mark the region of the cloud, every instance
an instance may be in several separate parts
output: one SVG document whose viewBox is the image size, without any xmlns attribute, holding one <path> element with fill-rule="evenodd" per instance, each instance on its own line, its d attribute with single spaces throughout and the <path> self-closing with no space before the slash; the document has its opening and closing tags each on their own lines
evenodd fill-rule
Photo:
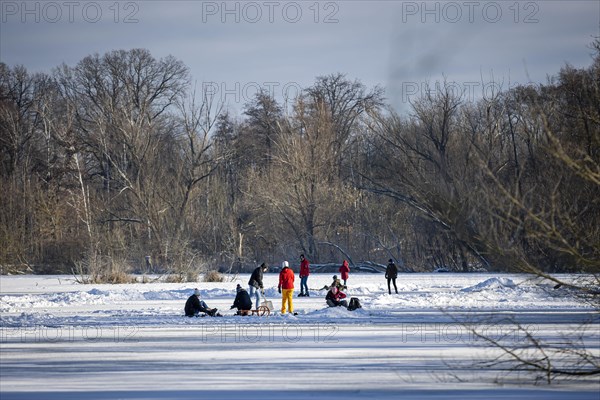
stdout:
<svg viewBox="0 0 600 400">
<path fill-rule="evenodd" d="M 27 14 L 24 23 L 22 15 L 3 12 L 0 27 L 0 54 L 2 61 L 10 65 L 23 64 L 33 71 L 47 71 L 63 62 L 73 65 L 87 55 L 117 49 L 148 48 L 157 58 L 172 54 L 189 66 L 194 79 L 227 82 L 298 82 L 305 86 L 313 82 L 316 76 L 336 72 L 347 73 L 350 78 L 358 78 L 369 86 L 380 84 L 386 87 L 389 98 L 401 96 L 402 83 L 447 79 L 466 82 L 477 81 L 492 74 L 507 81 L 545 80 L 546 75 L 556 73 L 566 60 L 577 66 L 588 65 L 590 52 L 586 47 L 599 32 L 600 3 L 591 1 L 549 2 L 412 2 L 406 1 L 266 2 L 208 2 L 174 1 L 96 2 L 101 8 L 101 19 L 92 23 L 92 10 L 83 15 L 85 1 L 73 14 L 73 22 L 64 11 L 62 20 L 50 22 L 52 15 L 43 12 L 44 2 L 2 2 L 5 12 L 7 3 L 19 7 L 39 7 L 39 15 Z M 464 4 L 477 4 L 471 10 Z M 266 3 L 278 5 L 269 9 Z"/>
</svg>

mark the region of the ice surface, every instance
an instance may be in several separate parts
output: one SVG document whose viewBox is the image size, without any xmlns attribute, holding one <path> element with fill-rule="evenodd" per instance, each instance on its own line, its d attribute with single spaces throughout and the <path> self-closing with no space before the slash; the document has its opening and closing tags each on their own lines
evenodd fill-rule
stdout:
<svg viewBox="0 0 600 400">
<path fill-rule="evenodd" d="M 265 275 L 266 296 L 277 309 L 268 317 L 236 317 L 230 309 L 238 282 L 245 287 L 249 276 L 236 276 L 223 283 L 159 283 L 120 285 L 80 285 L 66 276 L 0 276 L 0 398 L 5 399 L 105 399 L 112 398 L 159 399 L 271 399 L 340 398 L 475 399 L 510 398 L 547 399 L 599 399 L 598 378 L 564 381 L 552 386 L 534 385 L 530 374 L 515 375 L 499 369 L 481 369 L 476 362 L 492 357 L 497 352 L 473 336 L 462 323 L 469 321 L 508 331 L 506 317 L 531 327 L 544 340 L 562 340 L 581 325 L 593 321 L 584 338 L 585 345 L 600 357 L 600 325 L 593 309 L 571 297 L 565 289 L 554 290 L 551 283 L 521 275 L 467 274 L 401 274 L 397 279 L 399 294 L 389 295 L 383 274 L 350 275 L 348 297 L 359 297 L 363 308 L 352 312 L 342 308 L 327 308 L 321 287 L 330 283 L 331 274 L 313 274 L 309 279 L 311 297 L 294 298 L 296 315 L 279 315 L 280 297 L 276 290 L 277 274 Z M 184 318 L 183 305 L 195 287 L 200 290 L 202 299 L 225 315 L 221 318 Z M 562 276 L 568 280 L 578 276 Z"/>
</svg>

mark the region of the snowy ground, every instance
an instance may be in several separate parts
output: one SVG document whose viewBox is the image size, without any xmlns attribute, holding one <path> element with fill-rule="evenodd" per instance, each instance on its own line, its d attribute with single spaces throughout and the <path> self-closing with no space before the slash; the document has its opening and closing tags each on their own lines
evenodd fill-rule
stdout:
<svg viewBox="0 0 600 400">
<path fill-rule="evenodd" d="M 573 300 L 562 290 L 552 290 L 552 284 L 518 275 L 468 274 L 400 274 L 398 281 L 400 294 L 388 295 L 382 274 L 350 275 L 348 295 L 360 298 L 364 309 L 353 311 L 326 308 L 322 286 L 331 282 L 331 274 L 310 276 L 311 298 L 293 298 L 298 316 L 274 314 L 268 317 L 237 317 L 229 310 L 237 283 L 245 285 L 249 276 L 237 276 L 224 283 L 103 285 L 79 285 L 69 276 L 0 276 L 0 399 L 109 399 L 118 398 L 147 399 L 285 399 L 326 398 L 489 399 L 512 398 L 545 399 L 600 399 L 600 384 L 598 377 L 534 385 L 532 375 L 509 374 L 502 369 L 482 368 L 477 362 L 491 359 L 498 352 L 473 335 L 461 322 L 472 322 L 495 337 L 514 335 L 515 342 L 525 341 L 506 319 L 517 321 L 546 340 L 565 342 L 564 334 L 586 323 L 589 329 L 583 334 L 586 347 L 600 357 L 600 321 L 592 309 Z M 219 308 L 224 318 L 183 318 L 183 304 L 196 286 L 209 306 Z M 277 276 L 269 273 L 265 278 L 268 298 L 279 308 L 281 300 L 276 290 Z"/>
</svg>

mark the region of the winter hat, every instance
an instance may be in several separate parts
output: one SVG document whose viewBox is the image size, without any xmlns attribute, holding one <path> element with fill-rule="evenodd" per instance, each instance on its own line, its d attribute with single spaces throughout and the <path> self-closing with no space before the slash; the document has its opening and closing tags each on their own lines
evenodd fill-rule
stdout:
<svg viewBox="0 0 600 400">
<path fill-rule="evenodd" d="M 266 263 L 262 263 L 260 267 L 261 269 L 265 269 L 268 270 L 268 265 L 267 267 Z"/>
<path fill-rule="evenodd" d="M 288 261 L 284 261 L 282 264 L 282 268 L 289 267 L 289 265 Z"/>
<path fill-rule="evenodd" d="M 393 260 L 391 259 L 388 260 L 389 263 L 393 263 Z"/>
<path fill-rule="evenodd" d="M 199 296 L 200 296 L 200 292 L 196 287 L 194 290 L 194 295 Z"/>
<path fill-rule="evenodd" d="M 333 279 L 334 281 L 338 279 L 337 276 L 338 275 L 333 275 Z"/>
<path fill-rule="evenodd" d="M 243 289 L 242 288 L 240 284 L 237 284 L 236 291 L 239 292 Z"/>
</svg>

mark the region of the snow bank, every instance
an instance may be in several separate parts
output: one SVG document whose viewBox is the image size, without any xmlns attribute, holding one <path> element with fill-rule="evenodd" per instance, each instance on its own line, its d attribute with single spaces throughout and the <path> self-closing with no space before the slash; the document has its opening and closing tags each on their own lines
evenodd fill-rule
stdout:
<svg viewBox="0 0 600 400">
<path fill-rule="evenodd" d="M 23 295 L 10 295 L 0 296 L 0 312 L 5 313 L 18 312 L 22 310 L 28 310 L 38 308 L 47 308 L 64 307 L 69 305 L 84 304 L 91 305 L 96 304 L 104 304 L 106 300 L 110 295 L 108 292 L 101 294 L 91 292 L 74 292 L 45 294 Z"/>
<path fill-rule="evenodd" d="M 79 291 L 43 294 L 5 295 L 0 296 L 0 313 L 16 313 L 22 310 L 59 308 L 67 306 L 96 305 L 105 305 L 144 301 L 185 301 L 192 293 L 194 289 L 162 290 L 141 290 L 134 285 L 129 289 L 112 288 L 108 285 L 102 285 L 103 289 L 94 288 L 88 291 Z M 201 289 L 201 298 L 209 299 L 222 298 L 231 298 L 233 291 L 223 288 Z"/>
<path fill-rule="evenodd" d="M 494 277 L 486 280 L 473 286 L 468 287 L 460 290 L 463 292 L 480 292 L 484 290 L 510 289 L 514 289 L 517 285 L 511 279 L 502 277 Z"/>
<path fill-rule="evenodd" d="M 527 281 L 526 277 L 517 275 L 492 275 L 468 274 L 401 274 L 398 279 L 399 294 L 387 294 L 387 286 L 380 276 L 369 274 L 361 275 L 353 274 L 348 282 L 347 298 L 358 297 L 365 308 L 372 312 L 386 312 L 392 310 L 455 309 L 503 309 L 507 308 L 547 310 L 552 309 L 578 308 L 582 305 L 569 296 L 562 297 L 559 292 L 550 290 L 542 285 Z M 2 278 L 11 285 L 4 284 L 0 296 L 0 310 L 1 314 L 39 313 L 76 314 L 111 309 L 116 310 L 112 315 L 127 313 L 133 315 L 148 311 L 157 315 L 179 315 L 186 300 L 197 286 L 202 297 L 211 307 L 228 310 L 235 296 L 235 287 L 238 283 L 245 286 L 248 276 L 238 276 L 235 281 L 218 283 L 203 283 L 171 284 L 163 283 L 120 285 L 95 285 L 90 288 L 84 285 L 65 285 L 60 279 L 39 277 Z M 330 283 L 331 278 L 328 274 L 322 275 L 315 274 L 310 277 L 310 297 L 294 298 L 296 309 L 305 314 L 325 309 L 325 290 L 316 289 Z M 268 273 L 265 277 L 265 296 L 274 303 L 276 312 L 280 306 L 281 295 L 277 291 L 278 275 Z M 331 318 L 325 313 L 323 318 Z"/>
</svg>

